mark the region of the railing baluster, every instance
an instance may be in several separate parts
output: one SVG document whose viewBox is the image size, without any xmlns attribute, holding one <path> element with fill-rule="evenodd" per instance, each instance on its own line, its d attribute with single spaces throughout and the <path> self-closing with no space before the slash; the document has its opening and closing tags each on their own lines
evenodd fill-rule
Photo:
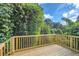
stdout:
<svg viewBox="0 0 79 59">
<path fill-rule="evenodd" d="M 23 38 L 23 50 L 24 48 L 24 36 Z"/>
<path fill-rule="evenodd" d="M 74 36 L 73 38 L 73 50 L 74 48 Z"/>
<path fill-rule="evenodd" d="M 18 50 L 20 50 L 20 37 L 18 37 Z"/>
<path fill-rule="evenodd" d="M 23 49 L 23 36 L 21 39 L 21 49 Z"/>
<path fill-rule="evenodd" d="M 40 46 L 42 43 L 42 37 L 40 35 Z"/>
<path fill-rule="evenodd" d="M 3 52 L 5 57 L 6 53 L 6 43 L 4 43 Z"/>
<path fill-rule="evenodd" d="M 67 40 L 68 44 L 68 48 L 69 47 L 69 43 L 70 35 L 68 38 L 68 42 Z"/>
<path fill-rule="evenodd" d="M 4 56 L 5 53 L 4 48 L 3 46 L 2 48 L 2 55 Z"/>
<path fill-rule="evenodd" d="M 3 47 L 4 49 L 3 44 L 1 49 L 0 47 L 0 56 L 4 56 L 4 54 Z"/>
<path fill-rule="evenodd" d="M 18 36 L 16 39 L 16 50 L 18 50 Z"/>
<path fill-rule="evenodd" d="M 70 41 L 70 47 L 72 50 L 72 43 L 73 41 L 71 36 Z"/>
<path fill-rule="evenodd" d="M 70 46 L 70 38 L 72 37 L 69 37 L 69 48 Z"/>
<path fill-rule="evenodd" d="M 2 52 L 0 48 L 0 55 L 1 57 L 1 52 Z"/>
<path fill-rule="evenodd" d="M 24 36 L 22 39 L 23 48 L 24 50 Z"/>
<path fill-rule="evenodd" d="M 27 49 L 28 47 L 28 36 L 26 40 L 27 40 L 26 44 L 27 42 Z"/>
<path fill-rule="evenodd" d="M 21 41 L 21 37 L 19 37 L 19 49 L 21 49 L 22 45 L 21 47 L 22 42 Z"/>
<path fill-rule="evenodd" d="M 77 49 L 79 52 L 79 37 L 76 39 L 78 39 L 77 42 Z"/>
<path fill-rule="evenodd" d="M 30 36 L 28 40 L 29 44 L 29 48 L 30 46 Z"/>
<path fill-rule="evenodd" d="M 24 48 L 26 48 L 26 37 L 24 37 Z"/>
<path fill-rule="evenodd" d="M 45 43 L 45 36 L 43 36 L 43 46 Z"/>
<path fill-rule="evenodd" d="M 29 48 L 30 46 L 30 36 L 29 38 Z"/>
<path fill-rule="evenodd" d="M 39 45 L 41 45 L 41 36 L 39 36 Z"/>
<path fill-rule="evenodd" d="M 40 38 L 41 37 L 37 36 L 37 46 L 41 45 L 40 44 Z"/>
<path fill-rule="evenodd" d="M 27 48 L 27 40 L 25 36 L 25 48 Z"/>
<path fill-rule="evenodd" d="M 30 45 L 32 48 L 32 36 L 30 39 Z"/>
<path fill-rule="evenodd" d="M 21 50 L 23 47 L 23 40 L 21 36 Z"/>
<path fill-rule="evenodd" d="M 41 37 L 41 46 L 42 44 L 42 35 Z"/>
<path fill-rule="evenodd" d="M 12 38 L 14 37 L 10 38 L 10 54 L 14 52 L 14 46 L 15 48 L 14 42 L 14 38 Z"/>
<path fill-rule="evenodd" d="M 10 50 L 8 49 L 10 49 L 9 42 L 8 40 L 7 45 L 7 50 L 6 55 L 8 55 Z"/>
<path fill-rule="evenodd" d="M 41 45 L 43 45 L 43 37 L 41 35 Z"/>
<path fill-rule="evenodd" d="M 74 36 L 74 48 L 76 52 L 76 38 Z"/>
<path fill-rule="evenodd" d="M 78 43 L 77 39 L 79 38 L 76 38 L 76 51 L 79 51 L 77 50 L 78 48 Z"/>
</svg>

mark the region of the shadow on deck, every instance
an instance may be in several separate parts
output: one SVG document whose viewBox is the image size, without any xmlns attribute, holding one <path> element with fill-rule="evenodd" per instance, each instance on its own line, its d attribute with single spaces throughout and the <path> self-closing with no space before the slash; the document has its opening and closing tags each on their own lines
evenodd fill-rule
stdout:
<svg viewBox="0 0 79 59">
<path fill-rule="evenodd" d="M 35 49 L 30 49 L 19 52 L 14 53 L 12 56 L 79 56 L 79 53 L 72 51 L 69 49 L 62 47 L 58 45 L 54 44 L 55 45 L 50 45 L 42 47 L 34 48 Z"/>
</svg>

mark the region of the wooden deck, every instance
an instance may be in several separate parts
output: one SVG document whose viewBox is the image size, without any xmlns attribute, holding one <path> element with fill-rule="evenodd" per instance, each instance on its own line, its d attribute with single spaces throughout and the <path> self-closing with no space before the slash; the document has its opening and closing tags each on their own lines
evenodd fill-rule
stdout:
<svg viewBox="0 0 79 59">
<path fill-rule="evenodd" d="M 51 45 L 37 48 L 25 50 L 23 51 L 14 53 L 12 56 L 79 56 L 79 53 L 77 53 L 73 51 L 72 51 L 69 49 L 62 47 L 58 45 L 54 44 L 55 45 Z"/>
<path fill-rule="evenodd" d="M 22 36 L 16 36 L 12 37 L 8 40 L 0 45 L 0 56 L 5 56 L 9 55 L 16 56 L 79 56 L 79 36 L 75 36 L 61 35 L 53 34 L 50 34 L 46 35 L 36 35 Z M 43 47 L 38 47 L 41 46 Z M 37 47 L 39 48 L 34 48 Z M 71 50 L 72 48 L 72 52 Z M 47 45 L 49 46 L 46 46 Z M 62 46 L 59 46 L 60 45 Z M 70 49 L 67 49 L 68 48 Z M 25 50 L 26 49 L 28 50 Z"/>
</svg>

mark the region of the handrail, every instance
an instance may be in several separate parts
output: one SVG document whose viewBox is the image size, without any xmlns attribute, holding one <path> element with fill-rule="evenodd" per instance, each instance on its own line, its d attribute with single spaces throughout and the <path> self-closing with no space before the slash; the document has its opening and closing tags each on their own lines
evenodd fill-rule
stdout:
<svg viewBox="0 0 79 59">
<path fill-rule="evenodd" d="M 41 35 L 28 35 L 24 36 L 26 35 L 20 36 L 12 36 L 15 37 L 27 37 L 31 36 L 29 37 L 34 36 L 41 36 L 52 35 L 58 35 L 67 36 L 74 37 L 78 37 L 79 39 L 79 36 L 68 35 L 60 34 L 43 34 Z"/>
<path fill-rule="evenodd" d="M 20 36 L 15 36 L 11 37 L 11 38 L 0 45 L 0 56 L 9 55 L 10 55 L 18 51 L 24 50 L 25 49 L 32 48 L 36 47 L 43 46 L 51 44 L 57 44 L 68 48 L 74 51 L 79 52 L 79 36 L 73 36 L 67 35 L 53 34 L 46 34 L 44 35 L 34 35 Z"/>
</svg>

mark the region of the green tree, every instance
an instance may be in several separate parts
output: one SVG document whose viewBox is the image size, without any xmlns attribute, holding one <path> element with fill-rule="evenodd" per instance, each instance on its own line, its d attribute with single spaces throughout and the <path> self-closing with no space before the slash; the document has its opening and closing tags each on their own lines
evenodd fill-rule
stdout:
<svg viewBox="0 0 79 59">
<path fill-rule="evenodd" d="M 79 22 L 74 22 L 67 18 L 62 19 L 68 23 L 66 24 L 68 25 L 64 26 L 64 31 L 63 29 L 64 34 L 71 35 L 79 35 Z"/>
<path fill-rule="evenodd" d="M 41 7 L 37 4 L 30 4 L 26 3 L 28 4 L 13 4 L 13 12 L 11 16 L 12 22 L 13 24 L 14 22 L 15 27 L 13 29 L 13 34 L 16 35 L 25 35 L 27 33 L 29 35 L 36 34 L 40 34 L 40 26 L 43 19 L 43 12 Z"/>
<path fill-rule="evenodd" d="M 48 26 L 44 21 L 41 26 L 41 34 L 51 34 L 51 30 L 50 26 Z"/>
<path fill-rule="evenodd" d="M 64 20 L 67 24 L 68 25 L 70 26 L 71 25 L 74 23 L 72 20 L 64 17 L 64 18 L 61 19 Z"/>
<path fill-rule="evenodd" d="M 11 35 L 26 35 L 26 33 L 29 35 L 36 34 L 40 34 L 41 28 L 42 23 L 41 25 L 42 21 L 43 23 L 43 12 L 41 7 L 37 4 L 30 4 L 26 3 L 28 4 L 22 3 L 24 4 L 0 4 L 0 42 L 6 41 L 5 40 L 10 38 Z"/>
<path fill-rule="evenodd" d="M 10 18 L 10 14 L 12 13 L 11 9 L 12 10 L 9 6 L 11 5 L 9 4 L 0 4 L 0 42 L 2 42 L 6 40 L 10 37 L 11 29 L 12 25 L 11 27 L 12 24 Z"/>
<path fill-rule="evenodd" d="M 53 21 L 51 19 L 47 18 L 43 21 L 51 28 L 53 27 Z"/>
</svg>

